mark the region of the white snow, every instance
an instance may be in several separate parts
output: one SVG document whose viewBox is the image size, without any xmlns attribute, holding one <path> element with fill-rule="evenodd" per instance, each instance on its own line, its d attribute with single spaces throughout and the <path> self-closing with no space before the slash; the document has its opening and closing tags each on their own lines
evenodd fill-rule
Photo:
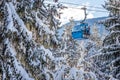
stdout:
<svg viewBox="0 0 120 80">
<path fill-rule="evenodd" d="M 21 31 L 25 31 L 26 33 L 24 33 L 25 35 L 27 32 L 28 40 L 31 40 L 32 38 L 32 32 L 29 31 L 26 27 L 23 21 L 16 12 L 14 5 L 13 6 L 12 2 L 11 2 L 7 4 L 6 2 L 6 4 L 9 10 L 9 11 L 13 12 L 11 14 L 13 17 L 14 18 L 16 19 L 21 28 Z"/>
<path fill-rule="evenodd" d="M 119 37 L 120 39 L 120 34 L 117 38 L 116 36 L 116 44 L 120 44 Z"/>
<path fill-rule="evenodd" d="M 17 73 L 20 73 L 23 78 L 23 79 L 28 80 L 35 80 L 31 78 L 30 78 L 28 74 L 25 69 L 21 66 L 20 62 L 18 62 L 18 60 L 16 58 L 16 53 L 15 49 L 10 42 L 8 38 L 6 41 L 5 39 L 5 43 L 9 46 L 7 46 L 9 51 L 10 51 L 12 57 L 14 58 L 14 65 Z M 11 68 L 9 66 L 9 72 L 12 74 Z M 10 54 L 6 54 L 9 55 L 10 55 Z"/>
<path fill-rule="evenodd" d="M 49 49 L 45 49 L 44 46 L 41 46 L 41 49 L 45 51 L 45 54 L 43 54 L 47 56 L 52 60 L 54 60 L 54 56 L 53 58 L 52 53 Z M 44 57 L 44 61 L 45 59 L 46 61 L 45 56 L 42 56 Z"/>
<path fill-rule="evenodd" d="M 17 60 L 14 56 L 15 61 L 14 59 L 14 61 L 16 70 L 17 70 L 17 72 L 21 74 L 25 80 L 34 80 L 34 79 L 29 77 L 28 73 L 26 71 Z"/>
<path fill-rule="evenodd" d="M 78 70 L 74 67 L 70 69 L 70 73 L 71 77 L 70 75 L 71 79 L 73 79 L 77 80 L 77 72 Z"/>
<path fill-rule="evenodd" d="M 50 77 L 49 73 L 53 75 L 54 75 L 54 79 L 57 80 L 63 80 L 64 76 L 65 78 L 65 73 L 67 73 L 66 69 L 69 68 L 69 71 L 68 78 L 65 79 L 68 80 L 66 79 L 70 80 L 73 79 L 78 80 L 82 80 L 84 79 L 84 75 L 85 73 L 88 77 L 90 75 L 92 78 L 92 80 L 97 80 L 97 79 L 94 73 L 90 72 L 85 72 L 83 67 L 79 70 L 75 67 L 70 68 L 66 65 L 62 64 L 61 66 L 57 66 L 55 74 L 51 71 L 49 71 L 45 66 L 44 68 L 44 72 L 42 73 L 45 73 L 47 80 L 51 78 Z M 13 17 L 14 18 L 15 18 L 20 26 L 21 27 L 21 31 L 25 32 L 24 33 L 25 36 L 27 32 L 27 39 L 30 40 L 32 39 L 32 32 L 29 31 L 26 27 L 23 21 L 16 12 L 14 5 L 10 2 L 8 3 L 6 3 L 8 10 L 9 15 L 8 18 L 8 24 L 7 28 L 13 32 L 18 30 L 14 27 Z M 8 54 L 12 57 L 14 58 L 14 64 L 16 72 L 21 74 L 22 78 L 25 80 L 33 80 L 35 79 L 31 78 L 29 74 L 16 58 L 16 52 L 14 47 L 10 42 L 8 38 L 7 38 L 5 42 L 6 45 L 7 43 L 7 47 L 8 49 L 11 54 L 7 53 Z M 84 18 L 84 15 L 83 10 L 74 9 L 70 8 L 68 8 L 61 11 L 63 13 L 61 19 L 60 19 L 62 23 L 61 25 L 65 24 L 65 23 L 69 22 L 69 19 L 72 18 L 75 20 L 79 20 Z M 65 63 L 65 59 L 63 57 L 57 58 L 54 57 L 52 51 L 49 50 L 51 49 L 47 49 L 43 46 L 41 46 L 40 49 L 43 49 L 41 50 L 46 51 L 42 54 L 42 58 L 46 61 L 46 57 L 49 57 L 52 61 L 56 61 L 56 65 L 58 61 L 58 65 L 60 62 L 60 61 L 64 61 Z M 37 12 L 35 12 L 36 18 L 36 26 L 38 26 L 38 27 L 46 32 L 46 34 L 50 34 L 54 35 L 55 33 L 54 31 L 50 30 L 49 26 L 44 24 L 42 20 L 37 16 Z M 81 57 L 79 59 L 78 65 L 82 65 L 84 67 L 83 63 L 82 63 L 84 60 L 85 54 L 86 56 L 85 51 L 85 46 L 87 41 L 83 40 L 79 41 L 78 41 L 80 45 L 79 46 L 78 48 L 80 48 L 79 52 Z M 37 58 L 36 61 L 32 61 L 31 65 L 32 64 L 35 65 L 35 66 L 39 64 L 40 62 Z M 67 44 L 66 43 L 64 44 L 65 46 L 63 50 L 60 50 L 60 52 L 65 52 L 67 48 Z M 87 18 L 93 18 L 93 16 L 94 15 L 90 14 L 89 13 Z M 58 43 L 58 42 L 55 36 L 53 36 L 53 40 Z M 9 65 L 9 73 L 12 74 L 12 70 Z M 117 37 L 116 40 L 116 44 L 120 43 L 119 42 L 118 38 L 120 37 Z M 90 52 L 91 54 L 93 50 L 94 52 L 94 49 L 93 48 Z M 20 44 L 23 49 L 23 44 L 22 43 Z M 97 54 L 93 56 L 99 55 L 102 53 L 98 54 Z M 88 23 L 93 24 L 91 21 Z M 109 46 L 110 48 L 112 47 L 113 49 L 113 46 Z M 29 49 L 29 51 L 31 50 L 32 53 L 32 50 L 33 49 Z M 111 53 L 107 53 L 105 54 L 109 54 Z M 23 51 L 25 52 L 24 48 Z M 2 75 L 5 76 L 5 75 L 6 74 Z M 31 54 L 30 57 L 32 56 Z M 97 52 L 99 52 L 98 50 Z M 120 75 L 119 73 L 118 75 Z M 96 19 L 95 20 L 96 22 Z"/>
<path fill-rule="evenodd" d="M 57 73 L 56 71 L 54 78 L 55 77 L 54 79 L 57 80 L 62 80 L 64 76 L 65 69 L 68 68 L 67 66 L 63 65 L 62 66 L 58 71 L 57 69 Z"/>
<path fill-rule="evenodd" d="M 48 25 L 44 24 L 40 18 L 39 19 L 37 15 L 38 13 L 39 12 L 35 12 L 36 22 L 36 26 L 37 26 L 42 30 L 44 30 L 46 34 L 50 34 L 54 35 L 54 32 L 51 30 L 50 29 Z M 39 34 L 41 35 L 42 33 Z M 41 32 L 43 31 L 39 31 Z"/>
<path fill-rule="evenodd" d="M 120 26 L 120 24 L 116 23 L 118 24 L 113 25 L 110 27 L 108 28 L 111 29 L 112 29 L 116 26 Z"/>
<path fill-rule="evenodd" d="M 7 29 L 11 30 L 11 32 L 14 32 L 18 30 L 14 27 L 13 23 L 12 12 L 12 11 L 9 6 L 10 5 L 6 4 L 8 9 L 8 15 L 9 15 L 7 19 L 8 22 Z"/>
</svg>

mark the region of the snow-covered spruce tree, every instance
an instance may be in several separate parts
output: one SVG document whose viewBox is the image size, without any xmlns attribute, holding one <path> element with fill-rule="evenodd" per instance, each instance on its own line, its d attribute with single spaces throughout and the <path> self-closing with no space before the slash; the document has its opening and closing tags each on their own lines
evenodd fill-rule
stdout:
<svg viewBox="0 0 120 80">
<path fill-rule="evenodd" d="M 87 56 L 88 57 L 92 56 L 98 52 L 98 51 L 102 46 L 102 42 L 103 42 L 101 38 L 100 33 L 99 33 L 97 25 L 96 24 L 98 23 L 94 23 L 93 28 L 92 26 L 91 34 L 88 41 L 87 42 L 85 46 L 87 50 L 88 51 Z"/>
<path fill-rule="evenodd" d="M 64 26 L 64 33 L 61 40 L 61 45 L 60 50 L 56 51 L 56 55 L 55 53 L 56 57 L 57 57 L 63 60 L 60 61 L 62 62 L 56 62 L 58 63 L 58 67 L 55 74 L 56 75 L 55 79 L 58 80 L 88 80 L 86 79 L 93 80 L 97 80 L 96 76 L 95 75 L 90 69 L 91 66 L 90 65 L 87 61 L 84 60 L 86 59 L 84 59 L 87 54 L 87 51 L 84 46 L 86 46 L 83 44 L 87 42 L 85 41 L 76 40 L 72 39 L 71 34 L 72 27 L 74 26 L 74 22 L 72 18 L 70 21 L 70 24 Z"/>
<path fill-rule="evenodd" d="M 102 39 L 99 37 L 101 37 L 99 32 L 98 29 L 97 25 L 95 24 L 97 24 L 96 22 L 93 26 L 92 31 L 92 35 L 91 33 L 90 39 L 94 42 L 97 47 L 101 47 L 102 45 Z"/>
<path fill-rule="evenodd" d="M 53 70 L 55 66 L 54 62 L 55 60 L 53 56 L 52 57 L 52 53 L 49 49 L 57 48 L 58 42 L 57 38 L 55 34 L 56 34 L 57 27 L 59 23 L 57 19 L 55 17 L 59 16 L 59 12 L 58 14 L 56 8 L 61 8 L 61 6 L 59 5 L 45 5 L 44 0 L 0 0 L 0 77 L 2 73 L 2 80 L 47 80 L 45 79 L 50 80 L 50 79 L 54 80 L 54 76 L 51 70 Z"/>
<path fill-rule="evenodd" d="M 108 79 L 113 80 L 115 80 L 112 78 L 115 78 L 119 80 L 120 78 L 120 7 L 119 3 L 120 5 L 120 0 L 107 0 L 104 6 L 109 12 L 110 10 L 110 15 L 108 19 L 104 21 L 106 22 L 104 23 L 106 27 L 106 28 L 109 32 L 109 33 L 105 38 L 103 42 L 103 48 L 101 50 L 100 55 L 99 53 L 96 57 L 95 55 L 95 61 L 97 62 L 95 62 L 100 69 L 100 72 L 101 70 L 104 74 L 105 75 L 109 77 L 103 79 L 108 80 Z"/>
</svg>

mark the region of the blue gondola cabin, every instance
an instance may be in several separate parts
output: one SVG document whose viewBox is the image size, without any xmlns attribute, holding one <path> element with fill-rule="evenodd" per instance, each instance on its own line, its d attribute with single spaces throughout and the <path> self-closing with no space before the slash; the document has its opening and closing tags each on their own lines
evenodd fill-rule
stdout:
<svg viewBox="0 0 120 80">
<path fill-rule="evenodd" d="M 72 38 L 75 39 L 87 39 L 90 34 L 90 28 L 87 23 L 82 23 L 82 24 L 74 26 L 72 30 Z"/>
</svg>

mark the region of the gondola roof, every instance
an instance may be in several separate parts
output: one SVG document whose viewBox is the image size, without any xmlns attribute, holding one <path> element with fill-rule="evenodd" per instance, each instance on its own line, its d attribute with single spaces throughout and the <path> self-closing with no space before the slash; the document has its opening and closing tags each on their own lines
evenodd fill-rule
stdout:
<svg viewBox="0 0 120 80">
<path fill-rule="evenodd" d="M 84 30 L 85 26 L 87 27 L 89 25 L 86 23 L 82 23 L 79 25 L 77 25 L 73 27 L 72 32 Z"/>
</svg>

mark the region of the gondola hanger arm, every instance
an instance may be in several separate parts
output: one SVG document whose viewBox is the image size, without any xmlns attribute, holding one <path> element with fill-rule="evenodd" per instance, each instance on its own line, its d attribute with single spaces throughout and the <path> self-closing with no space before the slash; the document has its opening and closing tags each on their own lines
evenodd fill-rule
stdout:
<svg viewBox="0 0 120 80">
<path fill-rule="evenodd" d="M 86 10 L 87 10 L 86 6 L 85 6 L 80 9 L 84 10 L 84 19 L 79 23 L 83 23 L 86 19 L 87 17 L 87 13 Z"/>
</svg>

